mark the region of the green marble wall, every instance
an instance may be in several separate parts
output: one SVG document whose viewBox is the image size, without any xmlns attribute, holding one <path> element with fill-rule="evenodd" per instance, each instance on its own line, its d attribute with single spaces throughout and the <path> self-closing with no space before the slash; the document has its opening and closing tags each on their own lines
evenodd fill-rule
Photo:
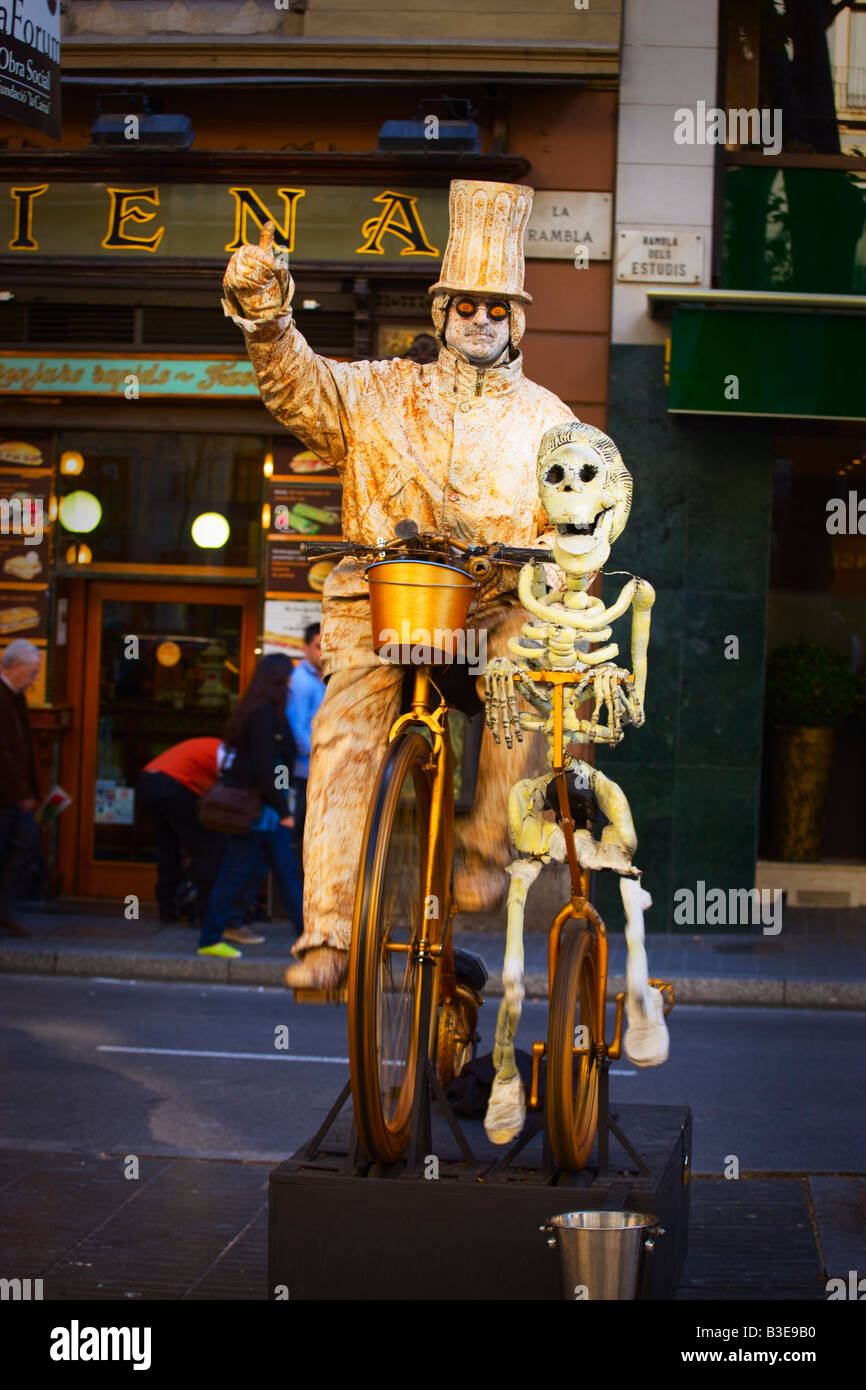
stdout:
<svg viewBox="0 0 866 1390">
<path fill-rule="evenodd" d="M 767 422 L 738 418 L 668 416 L 662 347 L 612 346 L 608 428 L 634 478 L 634 502 L 628 526 L 614 548 L 607 568 L 628 570 L 646 577 L 657 589 L 648 659 L 647 722 L 642 729 L 630 728 L 618 748 L 598 751 L 597 764 L 623 787 L 632 805 L 640 846 L 635 857 L 655 902 L 647 917 L 648 930 L 712 930 L 674 926 L 673 892 L 703 879 L 708 888 L 753 888 L 757 846 L 772 475 L 772 426 Z M 596 888 L 601 908 L 618 928 L 622 919 L 618 887 L 612 875 L 603 874 Z M 628 617 L 614 625 L 623 660 L 629 661 Z M 725 659 L 726 637 L 739 638 L 739 659 Z M 616 592 L 609 578 L 604 596 Z"/>
</svg>

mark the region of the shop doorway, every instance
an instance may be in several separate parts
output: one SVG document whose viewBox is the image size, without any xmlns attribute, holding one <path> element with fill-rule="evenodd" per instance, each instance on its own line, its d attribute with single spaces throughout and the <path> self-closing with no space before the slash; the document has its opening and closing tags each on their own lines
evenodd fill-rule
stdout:
<svg viewBox="0 0 866 1390">
<path fill-rule="evenodd" d="M 83 896 L 152 899 L 154 891 L 156 846 L 152 826 L 137 806 L 136 787 L 142 768 L 161 751 L 186 739 L 221 735 L 227 715 L 251 677 L 255 659 L 257 589 L 202 585 L 103 583 L 88 584 L 85 630 L 77 874 L 76 892 Z"/>
</svg>

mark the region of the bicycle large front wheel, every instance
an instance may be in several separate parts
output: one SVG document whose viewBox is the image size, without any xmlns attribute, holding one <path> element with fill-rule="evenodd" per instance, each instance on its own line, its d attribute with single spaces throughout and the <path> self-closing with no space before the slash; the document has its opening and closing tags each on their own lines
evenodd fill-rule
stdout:
<svg viewBox="0 0 866 1390">
<path fill-rule="evenodd" d="M 419 733 L 406 731 L 390 744 L 378 778 L 364 836 L 353 926 L 348 993 L 349 1050 L 353 1105 L 361 1144 L 372 1159 L 386 1163 L 398 1161 L 408 1144 L 419 1045 L 429 1048 L 429 1036 L 421 1039 L 420 998 L 421 977 L 414 947 L 424 928 L 428 846 L 431 838 L 431 746 Z M 438 943 L 441 933 L 439 915 L 427 914 L 428 939 Z M 433 884 L 432 893 L 441 893 L 441 885 Z"/>
<path fill-rule="evenodd" d="M 546 1072 L 545 1105 L 550 1143 L 556 1163 L 567 1171 L 577 1171 L 585 1166 L 591 1152 L 598 1124 L 598 1066 L 597 1047 L 600 1041 L 602 1020 L 598 1018 L 598 950 L 594 934 L 585 927 L 579 929 L 571 922 L 564 927 L 558 954 L 551 997 Z"/>
</svg>

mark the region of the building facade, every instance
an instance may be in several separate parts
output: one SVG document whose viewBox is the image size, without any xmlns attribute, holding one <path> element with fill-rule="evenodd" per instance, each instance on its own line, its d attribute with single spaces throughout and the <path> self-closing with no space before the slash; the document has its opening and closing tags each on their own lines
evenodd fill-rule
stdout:
<svg viewBox="0 0 866 1390">
<path fill-rule="evenodd" d="M 0 490 L 43 503 L 41 540 L 10 523 L 3 542 L 0 643 L 28 635 L 47 651 L 45 684 L 32 693 L 46 788 L 58 781 L 72 798 L 49 843 L 55 888 L 76 896 L 152 896 L 154 845 L 134 800 L 140 768 L 160 750 L 182 738 L 217 733 L 262 649 L 298 650 L 303 625 L 316 616 L 321 575 L 300 557 L 302 539 L 339 534 L 339 482 L 275 423 L 261 405 L 239 331 L 220 311 L 220 280 L 230 253 L 273 218 L 296 280 L 297 322 L 317 351 L 341 359 L 430 352 L 429 286 L 437 277 L 448 228 L 448 184 L 454 176 L 528 182 L 537 192 L 527 243 L 528 330 L 522 345 L 527 372 L 595 424 L 606 424 L 620 6 L 610 2 L 566 13 L 558 3 L 419 10 L 392 5 L 292 6 L 70 0 L 63 15 L 63 137 L 60 143 L 8 120 L 0 131 L 5 235 L 0 267 Z"/>
</svg>

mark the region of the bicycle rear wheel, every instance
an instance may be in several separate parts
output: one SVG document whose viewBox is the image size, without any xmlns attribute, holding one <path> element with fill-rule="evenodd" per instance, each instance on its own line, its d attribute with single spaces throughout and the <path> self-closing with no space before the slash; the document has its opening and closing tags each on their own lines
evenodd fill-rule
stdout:
<svg viewBox="0 0 866 1390">
<path fill-rule="evenodd" d="M 564 927 L 559 949 L 551 997 L 546 1072 L 545 1108 L 551 1146 L 557 1164 L 567 1171 L 576 1171 L 585 1166 L 593 1146 L 598 1122 L 598 1070 L 596 1048 L 602 1034 L 597 1001 L 598 955 L 595 936 L 589 929 L 570 923 Z M 577 1045 L 590 1050 L 575 1056 L 573 1050 Z"/>
<path fill-rule="evenodd" d="M 360 1140 L 370 1158 L 387 1164 L 401 1158 L 408 1144 L 418 1048 L 431 1042 L 420 1037 L 420 972 L 413 948 L 424 926 L 426 865 L 431 826 L 432 777 L 429 768 L 431 745 L 417 732 L 403 732 L 389 746 L 379 775 L 364 836 L 353 927 L 348 994 L 349 1053 L 354 1112 Z M 431 942 L 439 942 L 442 919 L 429 915 L 426 925 Z M 441 885 L 433 884 L 431 892 L 441 892 Z"/>
</svg>

